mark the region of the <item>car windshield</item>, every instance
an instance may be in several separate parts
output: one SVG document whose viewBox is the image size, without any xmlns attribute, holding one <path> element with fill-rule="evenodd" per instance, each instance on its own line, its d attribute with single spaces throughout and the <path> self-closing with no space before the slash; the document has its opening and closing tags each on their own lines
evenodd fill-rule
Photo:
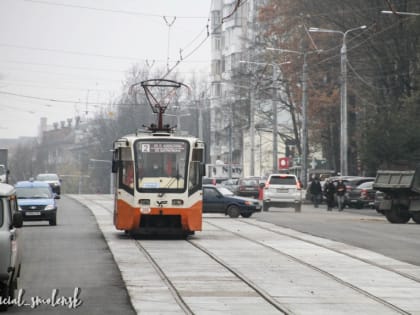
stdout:
<svg viewBox="0 0 420 315">
<path fill-rule="evenodd" d="M 58 180 L 58 176 L 55 174 L 40 174 L 35 178 L 38 180 L 43 181 L 54 180 Z"/>
<path fill-rule="evenodd" d="M 219 187 L 218 189 L 221 194 L 225 196 L 230 196 L 235 195 L 228 189 L 223 187 Z"/>
<path fill-rule="evenodd" d="M 366 182 L 361 184 L 356 188 L 365 189 L 372 189 L 373 181 L 371 182 Z"/>
<path fill-rule="evenodd" d="M 243 179 L 245 180 L 241 180 L 240 185 L 251 186 L 258 185 L 258 181 L 254 179 Z"/>
<path fill-rule="evenodd" d="M 16 190 L 17 195 L 18 199 L 33 199 L 40 198 L 38 199 L 45 198 L 52 198 L 52 194 L 49 188 L 47 187 L 17 187 Z"/>
</svg>

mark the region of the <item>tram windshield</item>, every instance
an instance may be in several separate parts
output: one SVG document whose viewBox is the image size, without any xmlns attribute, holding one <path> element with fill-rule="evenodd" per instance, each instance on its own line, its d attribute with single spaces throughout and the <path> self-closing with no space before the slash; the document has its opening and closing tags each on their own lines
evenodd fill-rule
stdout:
<svg viewBox="0 0 420 315">
<path fill-rule="evenodd" d="M 135 163 L 137 178 L 137 189 L 140 191 L 150 191 L 156 190 L 164 192 L 167 191 L 180 191 L 186 189 L 187 168 L 189 145 L 187 141 L 170 141 L 166 140 L 162 141 L 156 140 L 140 140 L 135 143 Z"/>
</svg>

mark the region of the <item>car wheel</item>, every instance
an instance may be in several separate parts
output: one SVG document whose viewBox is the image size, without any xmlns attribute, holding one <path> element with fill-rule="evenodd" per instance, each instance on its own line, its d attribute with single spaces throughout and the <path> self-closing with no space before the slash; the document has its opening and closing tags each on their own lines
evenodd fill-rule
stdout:
<svg viewBox="0 0 420 315">
<path fill-rule="evenodd" d="M 232 206 L 229 206 L 227 210 L 227 214 L 232 218 L 235 218 L 239 217 L 240 211 L 238 207 L 234 205 L 230 205 Z"/>
<path fill-rule="evenodd" d="M 247 218 L 251 217 L 253 213 L 251 212 L 244 212 L 246 213 L 242 213 L 241 216 L 245 218 Z"/>
<path fill-rule="evenodd" d="M 301 203 L 299 203 L 294 206 L 295 212 L 301 212 Z"/>
<path fill-rule="evenodd" d="M 0 297 L 1 299 L 6 301 L 9 296 L 9 289 L 7 285 L 5 284 L 0 283 Z M 8 307 L 8 304 L 6 303 L 0 303 L 0 311 L 3 312 L 7 311 Z"/>
<path fill-rule="evenodd" d="M 56 226 L 56 216 L 53 217 L 53 218 L 49 220 L 49 225 L 52 226 Z"/>
<path fill-rule="evenodd" d="M 410 214 L 405 207 L 403 207 L 400 205 L 394 205 L 396 206 L 392 206 L 391 210 L 389 210 L 385 211 L 385 215 L 388 221 L 391 223 L 401 224 L 406 223 L 410 220 L 411 216 Z"/>
<path fill-rule="evenodd" d="M 263 211 L 267 211 L 266 212 L 268 211 L 270 206 L 268 205 L 270 204 L 264 203 L 263 204 Z"/>
<path fill-rule="evenodd" d="M 17 281 L 18 281 L 16 277 L 11 284 L 8 289 L 9 289 L 8 292 L 10 299 L 12 299 L 12 301 L 15 297 L 15 292 L 17 289 L 18 284 Z"/>
<path fill-rule="evenodd" d="M 420 224 L 420 212 L 412 212 L 411 214 L 412 218 L 415 223 Z"/>
</svg>

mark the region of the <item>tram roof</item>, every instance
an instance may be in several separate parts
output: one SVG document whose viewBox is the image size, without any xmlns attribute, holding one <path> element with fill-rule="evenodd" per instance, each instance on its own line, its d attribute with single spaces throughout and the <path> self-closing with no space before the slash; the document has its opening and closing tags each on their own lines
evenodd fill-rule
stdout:
<svg viewBox="0 0 420 315">
<path fill-rule="evenodd" d="M 203 141 L 196 137 L 189 135 L 183 135 L 164 132 L 144 133 L 140 132 L 135 134 L 130 134 L 119 138 L 116 142 L 125 141 L 127 141 L 131 143 L 138 139 L 168 139 L 178 140 L 197 141 L 195 140 Z"/>
</svg>

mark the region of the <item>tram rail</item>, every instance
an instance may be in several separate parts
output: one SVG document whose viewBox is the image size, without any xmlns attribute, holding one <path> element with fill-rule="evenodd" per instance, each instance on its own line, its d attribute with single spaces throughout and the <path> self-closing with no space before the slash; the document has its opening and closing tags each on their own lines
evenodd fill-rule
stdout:
<svg viewBox="0 0 420 315">
<path fill-rule="evenodd" d="M 420 290 L 420 279 L 415 275 L 418 270 L 413 265 L 413 274 L 401 271 L 372 260 L 348 253 L 337 248 L 340 243 L 332 241 L 330 246 L 312 236 L 293 231 L 283 231 L 284 228 L 251 219 L 233 219 L 218 217 L 203 216 L 204 228 L 202 232 L 185 240 L 169 240 L 137 239 L 125 236 L 123 241 L 135 244 L 135 249 L 130 253 L 138 252 L 138 257 L 143 256 L 153 268 L 170 292 L 174 300 L 184 314 L 198 314 L 213 310 L 211 303 L 219 298 L 228 309 L 248 299 L 258 299 L 259 303 L 270 310 L 267 314 L 309 314 L 307 310 L 302 311 L 300 302 L 292 302 L 283 296 L 287 288 L 275 290 L 273 275 L 284 278 L 282 283 L 289 279 L 292 292 L 299 292 L 305 276 L 308 272 L 308 287 L 313 287 L 315 297 L 307 303 L 324 303 L 325 310 L 334 310 L 335 314 L 353 313 L 345 307 L 352 307 L 353 300 L 359 307 L 370 307 L 359 311 L 366 314 L 411 314 L 417 310 L 415 301 L 413 307 L 408 300 L 399 300 L 398 294 L 389 297 L 380 292 L 380 279 L 372 274 L 372 289 L 361 280 L 360 275 L 354 274 L 358 278 L 353 281 L 351 269 L 335 271 L 321 265 L 310 255 L 319 251 L 319 255 L 325 258 L 338 256 L 349 264 L 354 264 L 361 268 L 366 264 L 366 268 L 375 272 L 383 272 L 411 290 L 409 294 L 415 296 Z M 236 264 L 241 256 L 246 261 L 246 255 L 228 253 L 229 251 L 242 250 L 269 256 L 267 259 L 272 261 L 271 266 L 281 266 L 279 270 L 285 274 L 278 273 L 277 270 L 265 270 L 265 264 L 259 269 L 254 265 L 265 261 L 250 255 L 250 261 L 245 264 Z M 92 199 L 87 202 L 88 207 L 99 215 L 102 222 L 106 222 L 104 215 L 112 217 L 112 200 L 104 202 Z M 302 251 L 311 248 L 311 253 L 307 257 L 299 252 L 287 251 L 296 243 Z M 111 239 L 124 234 L 114 232 L 108 227 L 102 231 Z M 230 291 L 223 287 L 227 283 L 243 288 L 238 291 Z M 290 274 L 293 264 L 301 278 L 294 283 L 294 276 Z M 201 309 L 202 305 L 196 301 L 202 297 L 208 304 L 206 309 Z M 326 284 L 334 293 L 331 297 L 322 290 Z M 218 273 L 230 276 L 219 283 Z M 333 302 L 333 296 L 342 296 L 341 301 Z M 319 287 L 317 281 L 324 281 L 328 282 Z M 216 274 L 215 279 L 205 278 L 212 274 Z M 257 274 L 258 269 L 269 274 Z M 281 262 L 289 262 L 289 266 L 283 266 Z M 209 265 L 217 265 L 216 272 Z M 252 271 L 246 268 L 254 264 Z M 213 282 L 208 288 L 206 282 Z M 283 248 L 282 243 L 290 245 Z M 135 282 L 132 278 L 127 283 Z M 190 280 L 187 275 L 193 275 Z M 393 290 L 390 285 L 387 290 Z M 130 261 L 137 260 L 131 257 Z"/>
</svg>

